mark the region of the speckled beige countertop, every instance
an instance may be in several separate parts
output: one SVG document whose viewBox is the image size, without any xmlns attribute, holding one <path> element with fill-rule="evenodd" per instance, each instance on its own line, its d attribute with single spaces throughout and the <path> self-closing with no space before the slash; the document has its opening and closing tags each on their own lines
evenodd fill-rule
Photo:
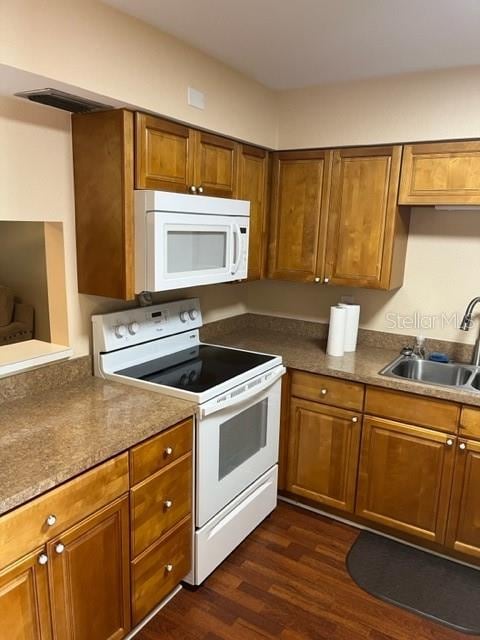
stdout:
<svg viewBox="0 0 480 640">
<path fill-rule="evenodd" d="M 193 415 L 195 407 L 192 403 L 172 398 L 124 384 L 107 382 L 88 375 L 78 377 L 67 384 L 18 399 L 11 399 L 0 404 L 0 514 L 9 510 L 102 462 L 183 419 Z"/>
<path fill-rule="evenodd" d="M 274 330 L 275 324 L 272 320 L 269 328 L 263 327 L 241 326 L 227 333 L 223 333 L 218 329 L 210 335 L 206 334 L 201 337 L 213 343 L 281 355 L 287 367 L 379 386 L 473 405 L 480 406 L 480 392 L 429 385 L 380 375 L 379 371 L 400 355 L 398 349 L 382 348 L 358 344 L 357 351 L 338 358 L 326 355 L 326 340 L 320 337 Z"/>
</svg>

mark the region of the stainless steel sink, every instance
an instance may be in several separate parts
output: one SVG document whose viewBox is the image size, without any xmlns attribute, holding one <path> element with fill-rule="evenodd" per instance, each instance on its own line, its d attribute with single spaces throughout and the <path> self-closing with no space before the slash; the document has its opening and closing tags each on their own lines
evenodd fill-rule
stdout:
<svg viewBox="0 0 480 640">
<path fill-rule="evenodd" d="M 401 378 L 422 383 L 458 388 L 475 391 L 480 391 L 480 368 L 472 365 L 453 363 L 442 363 L 419 359 L 408 356 L 401 356 L 385 367 L 379 373 L 390 377 Z"/>
</svg>

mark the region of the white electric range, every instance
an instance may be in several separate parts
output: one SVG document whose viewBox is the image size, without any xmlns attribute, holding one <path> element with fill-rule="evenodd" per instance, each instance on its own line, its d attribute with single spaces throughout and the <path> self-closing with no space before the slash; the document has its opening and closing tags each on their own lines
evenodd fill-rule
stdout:
<svg viewBox="0 0 480 640">
<path fill-rule="evenodd" d="M 149 389 L 164 394 L 193 401 L 197 406 L 195 437 L 195 521 L 193 570 L 186 580 L 192 584 L 200 584 L 223 560 L 276 506 L 281 389 L 281 378 L 285 370 L 280 356 L 266 354 L 201 343 L 199 336 L 202 319 L 198 298 L 133 309 L 92 317 L 95 374 L 101 377 Z"/>
</svg>

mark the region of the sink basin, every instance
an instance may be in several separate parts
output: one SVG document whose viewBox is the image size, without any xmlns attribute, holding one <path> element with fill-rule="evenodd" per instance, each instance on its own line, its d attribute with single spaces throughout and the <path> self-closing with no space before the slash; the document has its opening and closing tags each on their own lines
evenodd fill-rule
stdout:
<svg viewBox="0 0 480 640">
<path fill-rule="evenodd" d="M 477 372 L 473 378 L 470 383 L 473 388 L 477 390 L 480 390 L 480 372 Z"/>
<path fill-rule="evenodd" d="M 462 386 L 466 384 L 473 372 L 462 365 L 441 363 L 424 360 L 406 359 L 399 362 L 391 368 L 391 374 L 401 377 L 422 382 L 452 386 Z M 478 388 L 480 389 L 480 379 Z"/>
</svg>

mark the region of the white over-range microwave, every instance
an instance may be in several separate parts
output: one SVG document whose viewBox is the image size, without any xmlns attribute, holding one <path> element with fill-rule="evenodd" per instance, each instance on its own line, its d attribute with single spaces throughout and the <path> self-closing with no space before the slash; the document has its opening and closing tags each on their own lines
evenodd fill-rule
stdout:
<svg viewBox="0 0 480 640">
<path fill-rule="evenodd" d="M 178 194 L 160 191 L 138 190 L 135 194 L 135 282 L 136 293 L 161 291 L 240 280 L 247 278 L 250 203 L 246 201 L 203 196 Z"/>
</svg>

